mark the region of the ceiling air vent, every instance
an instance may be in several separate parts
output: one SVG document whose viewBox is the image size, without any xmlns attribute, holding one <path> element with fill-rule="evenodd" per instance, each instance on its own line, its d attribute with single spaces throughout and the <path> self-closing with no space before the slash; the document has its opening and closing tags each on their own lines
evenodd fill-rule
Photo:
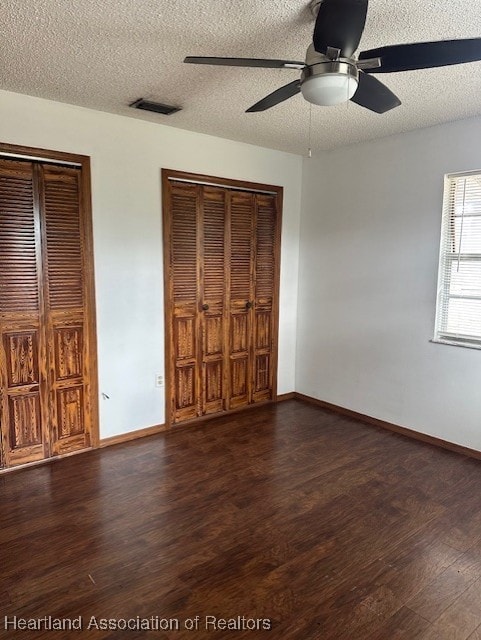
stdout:
<svg viewBox="0 0 481 640">
<path fill-rule="evenodd" d="M 143 99 L 143 98 L 133 101 L 129 106 L 134 108 L 148 111 L 158 113 L 165 115 L 170 115 L 181 110 L 181 107 L 176 107 Z"/>
</svg>

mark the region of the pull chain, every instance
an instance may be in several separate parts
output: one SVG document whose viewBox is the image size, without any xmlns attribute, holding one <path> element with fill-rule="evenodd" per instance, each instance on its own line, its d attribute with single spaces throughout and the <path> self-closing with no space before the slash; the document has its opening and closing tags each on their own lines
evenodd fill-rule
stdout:
<svg viewBox="0 0 481 640">
<path fill-rule="evenodd" d="M 312 158 L 311 138 L 312 136 L 312 103 L 310 103 L 309 106 L 309 121 L 308 142 L 308 158 Z"/>
</svg>

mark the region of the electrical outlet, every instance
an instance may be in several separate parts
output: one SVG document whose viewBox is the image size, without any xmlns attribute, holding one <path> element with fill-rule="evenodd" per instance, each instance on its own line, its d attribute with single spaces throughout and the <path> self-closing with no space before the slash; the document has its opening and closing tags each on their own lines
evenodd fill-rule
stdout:
<svg viewBox="0 0 481 640">
<path fill-rule="evenodd" d="M 164 383 L 164 379 L 162 374 L 156 374 L 155 379 L 155 386 L 158 387 L 163 387 Z"/>
</svg>

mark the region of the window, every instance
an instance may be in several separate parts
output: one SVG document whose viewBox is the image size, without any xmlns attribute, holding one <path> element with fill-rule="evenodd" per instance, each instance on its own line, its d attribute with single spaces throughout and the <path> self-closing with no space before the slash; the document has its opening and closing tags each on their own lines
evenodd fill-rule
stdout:
<svg viewBox="0 0 481 640">
<path fill-rule="evenodd" d="M 434 340 L 440 342 L 481 348 L 481 172 L 446 175 L 445 183 L 437 299 L 436 322 Z"/>
</svg>

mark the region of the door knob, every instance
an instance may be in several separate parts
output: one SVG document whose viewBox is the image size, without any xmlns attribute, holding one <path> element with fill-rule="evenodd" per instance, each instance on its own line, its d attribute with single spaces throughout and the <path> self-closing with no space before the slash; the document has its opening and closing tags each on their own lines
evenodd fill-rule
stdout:
<svg viewBox="0 0 481 640">
<path fill-rule="evenodd" d="M 253 307 L 253 303 L 251 301 L 247 301 L 245 307 L 246 305 L 246 309 L 249 309 Z"/>
<path fill-rule="evenodd" d="M 202 304 L 202 310 L 207 311 L 209 309 L 209 305 L 207 303 L 203 303 L 205 304 Z"/>
</svg>

